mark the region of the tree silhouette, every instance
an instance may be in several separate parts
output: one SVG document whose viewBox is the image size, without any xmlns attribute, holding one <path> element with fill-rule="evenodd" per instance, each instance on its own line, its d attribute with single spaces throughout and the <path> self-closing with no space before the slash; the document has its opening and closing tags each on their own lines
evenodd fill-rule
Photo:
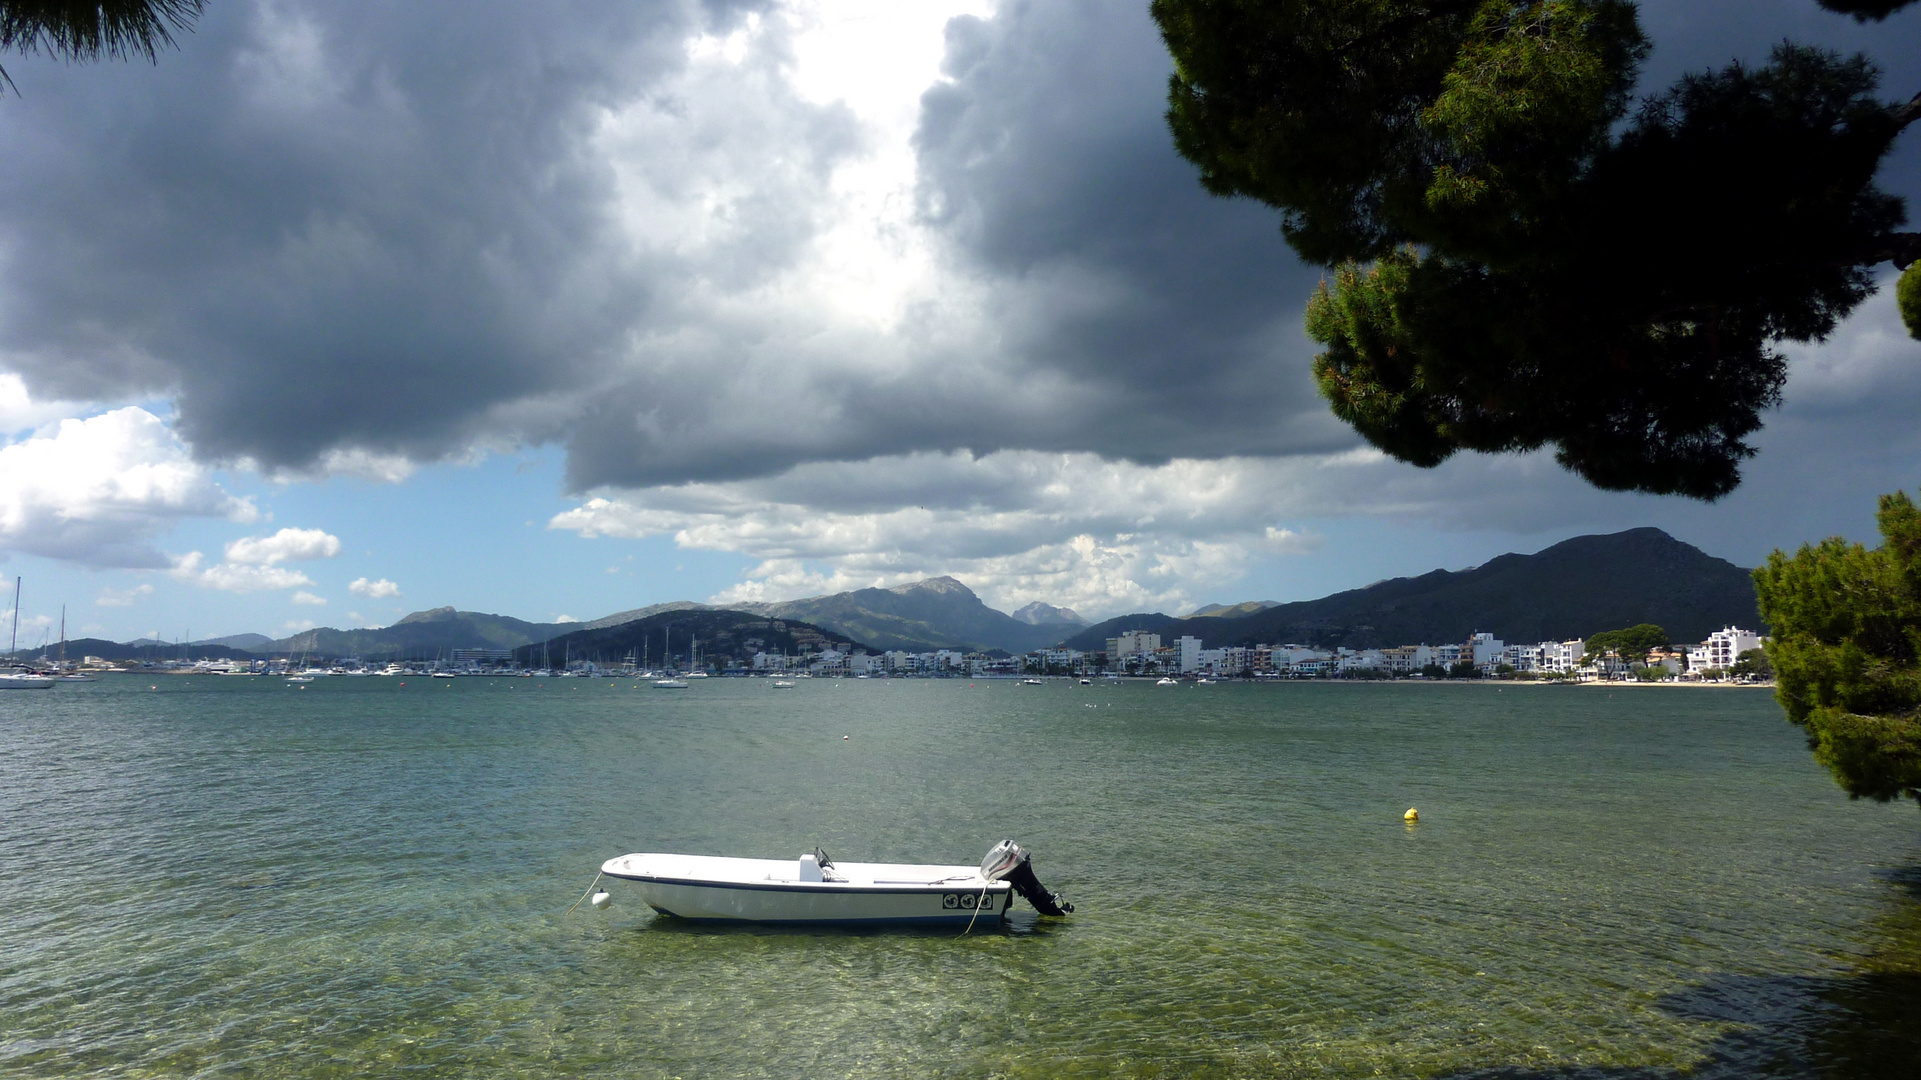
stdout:
<svg viewBox="0 0 1921 1080">
<path fill-rule="evenodd" d="M 89 3 L 70 0 L 0 0 L 0 52 L 14 51 L 23 55 L 46 54 L 71 62 L 140 56 L 157 63 L 157 48 L 173 44 L 171 30 L 187 30 L 204 8 L 204 0 L 98 0 Z M 17 90 L 4 68 L 0 68 L 0 86 Z"/>
<path fill-rule="evenodd" d="M 1820 340 L 1876 287 L 1871 269 L 1883 261 L 1910 268 L 1902 284 L 1904 316 L 1919 326 L 1921 233 L 1902 232 L 1903 202 L 1875 187 L 1875 171 L 1901 131 L 1921 115 L 1921 96 L 1896 106 L 1878 99 L 1878 71 L 1866 60 L 1783 43 L 1766 64 L 1699 73 L 1636 101 L 1635 80 L 1649 46 L 1629 0 L 1155 0 L 1152 10 L 1175 61 L 1168 116 L 1176 145 L 1215 195 L 1253 197 L 1280 209 L 1282 234 L 1302 257 L 1335 271 L 1308 302 L 1307 331 L 1324 346 L 1313 375 L 1336 415 L 1393 457 L 1430 468 L 1458 451 L 1511 452 L 1554 446 L 1558 461 L 1597 486 L 1715 499 L 1735 488 L 1762 411 L 1778 403 L 1786 370 L 1777 343 Z M 1828 9 L 1878 19 L 1914 0 L 1821 0 Z"/>
</svg>

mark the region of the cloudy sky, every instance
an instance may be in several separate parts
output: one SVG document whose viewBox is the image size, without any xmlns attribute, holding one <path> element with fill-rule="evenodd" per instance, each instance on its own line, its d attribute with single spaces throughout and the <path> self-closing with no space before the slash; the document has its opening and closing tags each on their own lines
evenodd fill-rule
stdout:
<svg viewBox="0 0 1921 1080">
<path fill-rule="evenodd" d="M 1294 599 L 1539 547 L 1579 533 L 1654 525 L 1740 564 L 1829 533 L 1870 540 L 1875 495 L 1921 483 L 1921 344 L 1905 337 L 1886 291 L 1822 345 L 1796 350 L 1785 406 L 1771 416 L 1741 491 L 1715 505 L 1594 492 L 1541 457 L 1462 457 L 1429 472 L 1385 461 L 1329 416 L 1310 385 L 1301 306 L 1320 273 L 1294 260 L 1264 207 L 1208 198 L 1171 149 L 1161 116 L 1169 64 L 1142 3 L 1080 0 L 673 0 L 615 4 L 337 4 L 308 0 L 212 0 L 202 22 L 157 64 L 70 65 L 5 56 L 17 92 L 0 103 L 0 566 L 25 578 L 22 643 L 37 643 L 66 605 L 69 633 L 121 639 L 383 624 L 410 610 L 447 604 L 535 619 L 586 618 L 665 599 L 779 599 L 950 572 L 1005 610 L 1040 599 L 1096 616 L 1244 599 Z M 1646 0 L 1642 19 L 1657 43 L 1645 85 L 1737 58 L 1758 61 L 1783 37 L 1871 54 L 1891 100 L 1921 91 L 1921 8 L 1866 29 L 1802 0 Z M 1883 186 L 1921 200 L 1921 134 L 1910 132 L 1883 173 Z"/>
</svg>

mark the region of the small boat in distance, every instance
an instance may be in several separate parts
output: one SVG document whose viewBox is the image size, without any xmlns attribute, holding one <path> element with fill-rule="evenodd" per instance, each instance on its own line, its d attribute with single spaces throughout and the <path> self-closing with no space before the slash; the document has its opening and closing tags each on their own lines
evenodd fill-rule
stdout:
<svg viewBox="0 0 1921 1080">
<path fill-rule="evenodd" d="M 47 689 L 53 687 L 53 679 L 22 669 L 0 672 L 0 689 Z M 13 629 L 8 658 L 9 663 L 17 666 L 17 631 L 20 600 L 21 578 L 16 575 L 16 591 L 12 612 Z"/>
<path fill-rule="evenodd" d="M 604 876 L 633 883 L 648 906 L 663 915 L 696 921 L 738 921 L 789 924 L 993 924 L 1005 918 L 1015 891 L 1045 915 L 1063 916 L 1074 908 L 1035 879 L 1029 854 L 1009 839 L 992 848 L 979 866 L 865 863 L 836 863 L 819 849 L 793 860 L 763 859 L 639 852 L 607 860 L 600 870 Z"/>
<path fill-rule="evenodd" d="M 1018 685 L 1041 686 L 1045 685 L 1041 678 L 1022 678 Z"/>
<path fill-rule="evenodd" d="M 656 688 L 663 689 L 687 689 L 690 685 L 684 678 L 666 677 L 654 681 L 652 685 Z"/>
<path fill-rule="evenodd" d="M 791 680 L 777 679 L 771 683 L 771 687 L 775 689 L 791 689 L 795 687 L 795 682 Z"/>
<path fill-rule="evenodd" d="M 1171 677 L 1164 676 L 1156 682 L 1155 686 L 1179 686 L 1178 681 Z"/>
</svg>

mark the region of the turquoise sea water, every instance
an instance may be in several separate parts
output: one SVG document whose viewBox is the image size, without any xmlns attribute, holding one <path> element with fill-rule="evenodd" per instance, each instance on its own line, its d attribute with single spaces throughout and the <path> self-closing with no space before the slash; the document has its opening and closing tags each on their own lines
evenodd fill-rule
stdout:
<svg viewBox="0 0 1921 1080">
<path fill-rule="evenodd" d="M 0 1076 L 1187 1077 L 1883 1077 L 1921 1070 L 1921 812 L 1847 800 L 1818 768 L 1765 691 L 1301 684 L 1209 687 L 819 680 L 774 693 L 764 681 L 709 680 L 677 693 L 614 680 L 282 680 L 124 676 L 0 697 Z M 972 862 L 1004 835 L 1031 849 L 1041 881 L 1074 899 L 1077 915 L 970 934 L 716 929 L 657 919 L 618 885 L 612 910 L 567 913 L 605 857 L 639 849 L 789 857 L 818 844 L 845 860 Z"/>
</svg>

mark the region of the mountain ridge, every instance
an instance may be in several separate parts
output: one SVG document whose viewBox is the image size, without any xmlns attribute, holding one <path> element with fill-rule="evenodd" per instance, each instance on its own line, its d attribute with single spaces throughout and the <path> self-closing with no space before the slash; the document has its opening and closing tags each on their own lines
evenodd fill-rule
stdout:
<svg viewBox="0 0 1921 1080">
<path fill-rule="evenodd" d="M 1418 576 L 1394 578 L 1312 600 L 1280 604 L 1240 616 L 1197 615 L 1182 619 L 1151 612 L 1105 621 L 1070 639 L 1067 646 L 1093 652 L 1104 648 L 1106 638 L 1128 629 L 1199 636 L 1207 647 L 1261 643 L 1363 648 L 1462 641 L 1475 632 L 1490 632 L 1508 642 L 1564 640 L 1642 623 L 1660 624 L 1676 642 L 1696 641 L 1730 623 L 1764 630 L 1748 570 L 1709 555 L 1652 527 L 1574 537 L 1532 554 L 1507 553 L 1462 571 L 1435 570 Z"/>
<path fill-rule="evenodd" d="M 985 605 L 969 587 L 950 576 L 942 576 L 885 588 L 868 588 L 783 602 L 730 605 L 734 609 L 774 617 L 796 619 L 838 632 L 882 650 L 931 651 L 941 649 L 968 651 L 1021 653 L 1048 646 L 1081 628 L 1078 623 L 1029 624 Z"/>
</svg>

